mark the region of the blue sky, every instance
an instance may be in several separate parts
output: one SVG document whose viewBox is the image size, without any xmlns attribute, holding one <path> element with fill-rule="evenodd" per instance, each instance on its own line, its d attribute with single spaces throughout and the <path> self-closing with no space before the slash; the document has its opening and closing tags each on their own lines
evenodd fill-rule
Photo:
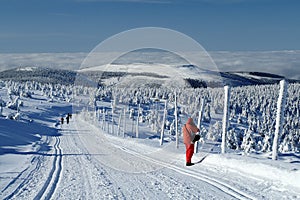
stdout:
<svg viewBox="0 0 300 200">
<path fill-rule="evenodd" d="M 169 28 L 186 34 L 196 40 L 206 49 L 210 51 L 222 50 L 231 51 L 281 50 L 293 50 L 300 49 L 300 1 L 296 0 L 161 0 L 116 0 L 112 1 L 106 0 L 0 0 L 0 53 L 62 52 L 89 52 L 100 42 L 113 35 L 129 29 L 148 26 Z"/>
</svg>

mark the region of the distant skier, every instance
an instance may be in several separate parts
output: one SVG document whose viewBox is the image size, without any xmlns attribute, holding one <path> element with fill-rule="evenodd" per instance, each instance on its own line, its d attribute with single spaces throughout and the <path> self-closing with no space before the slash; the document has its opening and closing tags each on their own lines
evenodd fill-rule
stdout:
<svg viewBox="0 0 300 200">
<path fill-rule="evenodd" d="M 72 119 L 72 114 L 68 113 L 69 119 Z"/>
<path fill-rule="evenodd" d="M 183 127 L 182 129 L 183 133 L 183 137 L 184 143 L 186 147 L 186 166 L 191 166 L 195 164 L 191 162 L 191 161 L 194 151 L 194 143 L 200 139 L 200 135 L 198 133 L 200 132 L 199 128 L 195 125 L 192 118 L 188 118 L 187 122 L 186 123 Z"/>
<path fill-rule="evenodd" d="M 61 117 L 60 121 L 60 125 L 62 126 L 60 126 L 62 130 L 62 128 L 64 123 L 64 117 Z"/>
<path fill-rule="evenodd" d="M 67 115 L 66 120 L 67 124 L 69 124 L 69 115 Z"/>
</svg>

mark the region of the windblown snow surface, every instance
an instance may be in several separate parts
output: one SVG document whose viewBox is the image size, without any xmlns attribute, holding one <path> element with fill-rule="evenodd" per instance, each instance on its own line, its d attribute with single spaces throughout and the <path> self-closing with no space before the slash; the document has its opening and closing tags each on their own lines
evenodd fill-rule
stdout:
<svg viewBox="0 0 300 200">
<path fill-rule="evenodd" d="M 89 113 L 74 113 L 70 123 L 61 126 L 58 122 L 60 117 L 71 111 L 71 103 L 59 101 L 50 101 L 37 92 L 30 98 L 21 98 L 24 104 L 22 111 L 23 115 L 19 121 L 5 118 L 11 111 L 5 107 L 0 120 L 0 199 L 300 199 L 300 158 L 290 155 L 282 155 L 278 161 L 269 160 L 270 154 L 258 155 L 252 154 L 248 156 L 236 153 L 220 154 L 219 143 L 207 141 L 201 145 L 200 150 L 193 158 L 193 162 L 200 162 L 192 167 L 185 167 L 185 147 L 180 139 L 179 148 L 175 148 L 175 141 L 168 140 L 160 147 L 159 138 L 154 137 L 142 138 L 125 137 L 109 134 L 100 128 L 99 123 L 89 120 Z M 6 89 L 2 88 L 0 92 L 1 96 L 5 100 Z"/>
</svg>

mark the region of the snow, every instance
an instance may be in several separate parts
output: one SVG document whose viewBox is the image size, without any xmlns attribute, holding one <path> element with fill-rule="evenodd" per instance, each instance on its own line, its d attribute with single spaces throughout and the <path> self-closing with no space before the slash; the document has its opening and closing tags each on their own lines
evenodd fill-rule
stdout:
<svg viewBox="0 0 300 200">
<path fill-rule="evenodd" d="M 21 67 L 16 70 L 18 71 L 33 71 L 38 68 L 36 67 L 22 67 L 21 69 Z"/>
<path fill-rule="evenodd" d="M 204 164 L 210 165 L 216 168 L 222 169 L 223 168 L 231 170 L 232 172 L 244 174 L 248 175 L 249 177 L 258 178 L 264 179 L 274 183 L 274 187 L 276 187 L 279 189 L 284 187 L 286 188 L 295 187 L 300 188 L 300 178 L 299 163 L 288 163 L 283 160 L 274 163 L 271 159 L 270 161 L 271 155 L 269 159 L 263 159 L 259 156 L 244 156 L 232 154 L 227 154 L 225 155 L 211 155 L 205 159 Z"/>
<path fill-rule="evenodd" d="M 127 133 L 124 137 L 102 129 L 101 123 L 93 118 L 94 113 L 90 111 L 74 113 L 69 124 L 59 125 L 58 120 L 67 113 L 71 112 L 72 104 L 76 104 L 80 108 L 80 102 L 67 102 L 55 98 L 52 102 L 40 92 L 36 91 L 31 98 L 19 97 L 24 105 L 21 109 L 23 116 L 18 120 L 11 120 L 4 117 L 16 111 L 5 107 L 0 120 L 0 199 L 7 199 L 300 199 L 300 157 L 296 154 L 281 154 L 278 161 L 272 161 L 269 153 L 244 155 L 230 151 L 226 154 L 220 154 L 220 143 L 207 140 L 204 144 L 200 144 L 199 153 L 193 157 L 193 162 L 203 161 L 191 167 L 185 167 L 185 148 L 180 138 L 178 149 L 175 141 L 170 137 L 166 137 L 162 147 L 158 137 L 149 136 L 147 126 L 141 126 L 138 139 Z M 3 87 L 0 91 L 1 96 L 4 101 L 8 101 L 7 88 Z M 131 127 L 131 121 L 127 120 L 127 127 Z"/>
<path fill-rule="evenodd" d="M 166 76 L 170 79 L 187 78 L 191 78 L 196 79 L 213 81 L 222 80 L 222 79 L 218 73 L 212 71 L 212 72 L 194 66 L 190 67 L 185 67 L 185 65 L 175 65 L 156 63 L 133 63 L 129 64 L 112 64 L 97 66 L 93 66 L 85 68 L 78 70 L 79 72 L 98 71 L 122 72 L 133 73 L 141 73 L 141 75 L 146 73 L 150 73 L 162 76 Z M 213 69 L 216 70 L 218 69 Z"/>
</svg>

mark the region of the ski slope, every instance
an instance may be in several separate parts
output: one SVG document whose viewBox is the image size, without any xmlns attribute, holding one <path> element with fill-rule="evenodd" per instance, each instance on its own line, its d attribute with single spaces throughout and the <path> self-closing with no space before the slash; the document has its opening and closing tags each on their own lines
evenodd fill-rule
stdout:
<svg viewBox="0 0 300 200">
<path fill-rule="evenodd" d="M 297 188 L 293 191 L 289 185 L 284 186 L 279 182 L 265 179 L 258 176 L 248 176 L 237 171 L 234 167 L 221 169 L 216 165 L 219 155 L 208 154 L 202 162 L 191 167 L 184 167 L 184 150 L 182 145 L 177 150 L 172 143 L 158 149 L 139 142 L 134 138 L 127 142 L 123 138 L 107 135 L 94 126 L 86 122 L 79 116 L 74 116 L 69 125 L 64 125 L 60 131 L 61 135 L 47 138 L 51 151 L 45 153 L 39 152 L 30 156 L 30 162 L 25 162 L 26 168 L 18 173 L 17 169 L 13 172 L 0 173 L 2 181 L 5 175 L 11 174 L 5 178 L 6 185 L 1 184 L 1 199 L 8 199 L 264 199 L 279 199 L 283 198 L 292 199 L 297 198 Z M 206 153 L 204 148 L 201 154 L 194 157 L 195 161 L 201 160 Z M 245 162 L 241 158 L 239 162 Z M 245 161 L 249 163 L 254 161 Z M 17 168 L 22 166 L 13 166 Z"/>
</svg>

